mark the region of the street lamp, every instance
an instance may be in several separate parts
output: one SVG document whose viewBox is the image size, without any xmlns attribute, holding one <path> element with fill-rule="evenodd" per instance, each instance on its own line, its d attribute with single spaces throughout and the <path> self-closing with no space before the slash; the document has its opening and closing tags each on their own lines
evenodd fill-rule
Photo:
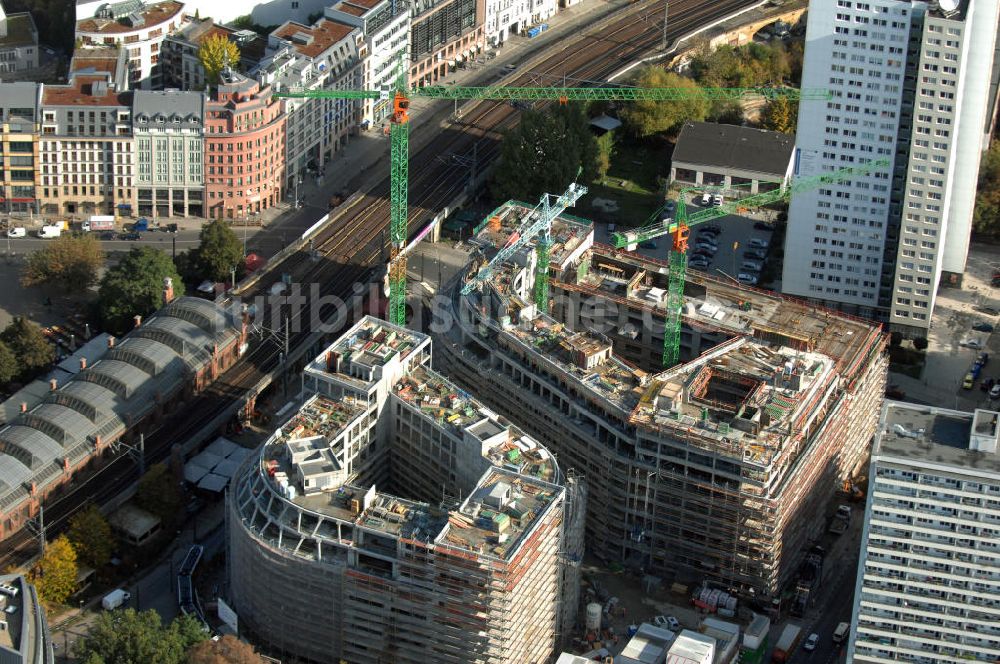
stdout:
<svg viewBox="0 0 1000 664">
<path fill-rule="evenodd" d="M 295 183 L 295 208 L 298 209 L 300 205 L 299 198 L 299 191 L 298 187 L 303 182 L 301 176 L 296 176 Z"/>
</svg>

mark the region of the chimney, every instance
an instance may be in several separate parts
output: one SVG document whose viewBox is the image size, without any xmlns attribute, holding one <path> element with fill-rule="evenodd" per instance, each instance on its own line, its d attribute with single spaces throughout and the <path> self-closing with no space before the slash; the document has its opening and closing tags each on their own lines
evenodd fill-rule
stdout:
<svg viewBox="0 0 1000 664">
<path fill-rule="evenodd" d="M 142 321 L 142 316 L 140 315 L 135 315 L 134 318 L 134 327 L 138 328 L 141 325 Z"/>
<path fill-rule="evenodd" d="M 70 472 L 70 462 L 68 457 L 64 457 L 63 462 L 63 468 L 64 472 Z"/>
<path fill-rule="evenodd" d="M 54 378 L 50 380 L 50 387 L 51 391 L 56 391 L 58 388 L 58 383 L 57 379 Z"/>
<path fill-rule="evenodd" d="M 169 304 L 174 298 L 174 291 L 171 277 L 164 277 L 164 283 L 163 294 L 164 304 Z"/>
<path fill-rule="evenodd" d="M 107 343 L 109 349 L 114 349 L 116 340 L 114 336 L 109 336 L 108 339 Z"/>
<path fill-rule="evenodd" d="M 100 435 L 96 435 L 94 440 L 95 448 L 99 451 L 102 445 L 102 438 Z"/>
<path fill-rule="evenodd" d="M 80 360 L 80 367 L 81 371 L 86 369 L 87 367 L 87 358 L 85 357 L 81 357 Z"/>
<path fill-rule="evenodd" d="M 20 407 L 20 412 L 22 413 L 26 413 L 28 409 L 28 404 L 25 402 L 21 402 Z"/>
</svg>

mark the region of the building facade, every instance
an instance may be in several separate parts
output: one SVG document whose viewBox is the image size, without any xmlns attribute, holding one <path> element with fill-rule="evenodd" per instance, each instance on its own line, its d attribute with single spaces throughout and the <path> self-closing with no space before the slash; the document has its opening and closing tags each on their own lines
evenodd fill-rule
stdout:
<svg viewBox="0 0 1000 664">
<path fill-rule="evenodd" d="M 688 275 L 682 312 L 681 365 L 662 367 L 669 270 L 666 264 L 594 244 L 592 226 L 560 216 L 551 229 L 550 294 L 552 316 L 539 312 L 533 303 L 534 271 L 530 242 L 457 301 L 456 324 L 436 342 L 436 364 L 514 422 L 531 430 L 565 465 L 584 475 L 588 488 L 587 550 L 601 559 L 619 561 L 628 568 L 683 583 L 707 582 L 757 600 L 777 598 L 794 577 L 809 547 L 822 532 L 821 518 L 839 485 L 861 465 L 875 428 L 886 375 L 886 339 L 877 326 L 693 272 Z M 502 246 L 528 210 L 507 203 L 472 241 L 489 256 Z M 473 262 L 465 278 L 479 274 Z"/>
<path fill-rule="evenodd" d="M 42 88 L 40 84 L 25 82 L 0 83 L 0 156 L 0 209 L 7 213 L 40 212 L 39 192 L 40 176 L 38 139 Z"/>
<path fill-rule="evenodd" d="M 363 84 L 363 61 L 367 48 L 361 28 L 323 18 L 310 26 L 288 21 L 270 34 L 268 42 L 268 55 L 257 72 L 278 91 L 291 89 L 314 90 L 360 90 Z M 362 120 L 362 101 L 349 99 L 287 98 L 285 102 L 286 126 L 286 185 L 289 191 L 294 190 L 296 177 L 300 179 L 308 172 L 317 172 L 346 144 L 350 136 L 357 132 Z"/>
<path fill-rule="evenodd" d="M 560 3 L 555 0 L 485 0 L 485 38 L 490 47 L 497 47 L 503 45 L 511 34 L 521 34 L 534 25 L 541 23 L 555 15 Z"/>
<path fill-rule="evenodd" d="M 76 75 L 67 84 L 44 86 L 42 97 L 40 148 L 41 174 L 41 205 L 43 214 L 58 215 L 113 215 L 132 204 L 134 170 L 136 166 L 132 128 L 132 94 L 115 90 L 111 74 L 99 75 Z"/>
<path fill-rule="evenodd" d="M 472 59 L 486 47 L 484 25 L 486 0 L 419 0 L 411 4 L 410 60 L 409 81 L 416 85 L 436 83 L 461 63 Z"/>
<path fill-rule="evenodd" d="M 220 83 L 205 102 L 205 181 L 207 216 L 212 218 L 247 219 L 279 203 L 283 197 L 285 165 L 285 118 L 282 102 L 272 97 L 271 88 L 231 71 L 224 71 Z"/>
<path fill-rule="evenodd" d="M 990 132 L 988 98 L 1000 1 L 996 0 L 962 0 L 934 5 L 914 0 L 839 1 L 810 3 L 802 84 L 831 90 L 831 100 L 801 102 L 796 145 L 796 175 L 815 175 L 879 159 L 889 159 L 890 166 L 838 183 L 793 195 L 790 207 L 783 280 L 784 291 L 884 322 L 909 336 L 926 336 L 942 274 L 948 282 L 958 282 L 965 268 L 979 162 Z"/>
<path fill-rule="evenodd" d="M 1000 453 L 998 449 L 998 412 L 978 409 L 973 413 L 888 401 L 883 406 L 871 460 L 869 490 L 847 661 L 859 664 L 904 661 L 925 664 L 997 661 L 1000 657 Z"/>
<path fill-rule="evenodd" d="M 0 584 L 7 592 L 0 593 L 0 607 L 3 611 L 3 618 L 0 618 L 0 662 L 7 664 L 55 664 L 54 648 L 44 608 L 39 598 L 35 587 L 22 574 L 5 574 L 0 577 Z"/>
<path fill-rule="evenodd" d="M 303 661 L 360 664 L 383 661 L 413 664 L 436 663 L 542 664 L 551 660 L 560 635 L 573 624 L 578 601 L 580 555 L 585 497 L 576 481 L 564 476 L 552 454 L 432 369 L 429 337 L 367 316 L 304 369 L 302 405 L 238 472 L 227 502 L 230 586 L 242 629 L 252 633 L 271 651 Z M 276 593 L 275 585 L 296 591 Z"/>
<path fill-rule="evenodd" d="M 400 65 L 406 68 L 410 26 L 410 12 L 407 4 L 388 0 L 341 0 L 325 10 L 325 17 L 331 20 L 360 28 L 366 43 L 366 55 L 362 56 L 363 62 L 362 87 L 366 90 L 391 89 L 398 79 Z M 388 97 L 384 99 L 365 99 L 362 104 L 362 126 L 368 129 L 384 122 L 392 114 L 392 98 Z"/>
<path fill-rule="evenodd" d="M 21 74 L 29 73 L 38 68 L 39 60 L 38 32 L 30 12 L 22 12 L 6 14 L 0 2 L 0 76 L 9 81 Z"/>
<path fill-rule="evenodd" d="M 166 217 L 205 216 L 204 162 L 205 96 L 199 93 L 174 91 L 141 91 L 134 92 L 132 114 L 136 162 L 134 178 L 135 208 L 139 216 Z"/>
</svg>

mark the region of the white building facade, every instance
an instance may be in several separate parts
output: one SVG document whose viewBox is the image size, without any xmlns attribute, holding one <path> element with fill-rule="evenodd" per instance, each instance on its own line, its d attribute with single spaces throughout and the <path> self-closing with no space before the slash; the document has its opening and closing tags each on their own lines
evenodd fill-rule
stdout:
<svg viewBox="0 0 1000 664">
<path fill-rule="evenodd" d="M 889 401 L 884 406 L 872 456 L 861 558 L 858 568 L 848 663 L 862 664 L 903 661 L 932 664 L 997 661 L 1000 656 L 1000 457 L 997 450 L 998 412 L 982 410 L 969 413 Z"/>
<path fill-rule="evenodd" d="M 364 34 L 366 53 L 361 56 L 363 61 L 362 87 L 367 90 L 392 89 L 398 77 L 400 65 L 408 67 L 407 55 L 411 22 L 409 5 L 398 0 L 341 0 L 325 10 L 325 17 L 330 20 L 360 28 Z M 374 127 L 392 115 L 392 100 L 390 95 L 383 99 L 364 99 L 362 105 L 362 127 Z"/>
<path fill-rule="evenodd" d="M 886 158 L 890 165 L 841 182 L 797 193 L 790 203 L 782 291 L 837 306 L 846 311 L 885 322 L 908 336 L 925 336 L 933 310 L 937 286 L 943 277 L 957 282 L 965 268 L 979 160 L 988 130 L 987 100 L 998 13 L 999 0 L 959 0 L 930 8 L 922 1 L 887 0 L 811 2 L 802 86 L 830 89 L 830 100 L 801 101 L 795 156 L 795 175 L 807 177 Z"/>
<path fill-rule="evenodd" d="M 180 28 L 186 21 L 184 2 L 173 0 L 148 4 L 138 0 L 129 0 L 122 2 L 95 2 L 76 4 L 76 37 L 81 43 L 81 47 L 118 45 L 128 50 L 129 78 L 131 87 L 145 89 L 157 89 L 161 85 L 159 62 L 161 45 L 168 34 Z"/>
<path fill-rule="evenodd" d="M 283 24 L 269 36 L 267 56 L 256 74 L 279 91 L 296 88 L 306 90 L 360 90 L 363 84 L 363 56 L 366 52 L 365 38 L 360 28 L 324 18 L 309 26 L 293 22 Z M 356 99 L 298 98 L 285 98 L 286 128 L 286 174 L 289 179 L 289 190 L 294 189 L 294 177 L 321 170 L 326 162 L 347 143 L 350 135 L 356 133 L 362 120 L 362 101 Z"/>
<path fill-rule="evenodd" d="M 541 23 L 555 15 L 559 6 L 558 0 L 486 0 L 485 13 L 485 36 L 488 44 L 493 47 L 501 46 L 511 34 L 521 34 L 534 25 Z"/>
</svg>

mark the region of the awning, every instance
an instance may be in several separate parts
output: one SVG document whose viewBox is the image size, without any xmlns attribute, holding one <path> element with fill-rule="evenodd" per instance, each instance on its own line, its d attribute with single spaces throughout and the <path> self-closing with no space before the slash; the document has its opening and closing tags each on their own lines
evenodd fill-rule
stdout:
<svg viewBox="0 0 1000 664">
<path fill-rule="evenodd" d="M 126 203 L 121 203 L 116 206 L 120 209 L 131 209 L 133 205 Z"/>
</svg>

